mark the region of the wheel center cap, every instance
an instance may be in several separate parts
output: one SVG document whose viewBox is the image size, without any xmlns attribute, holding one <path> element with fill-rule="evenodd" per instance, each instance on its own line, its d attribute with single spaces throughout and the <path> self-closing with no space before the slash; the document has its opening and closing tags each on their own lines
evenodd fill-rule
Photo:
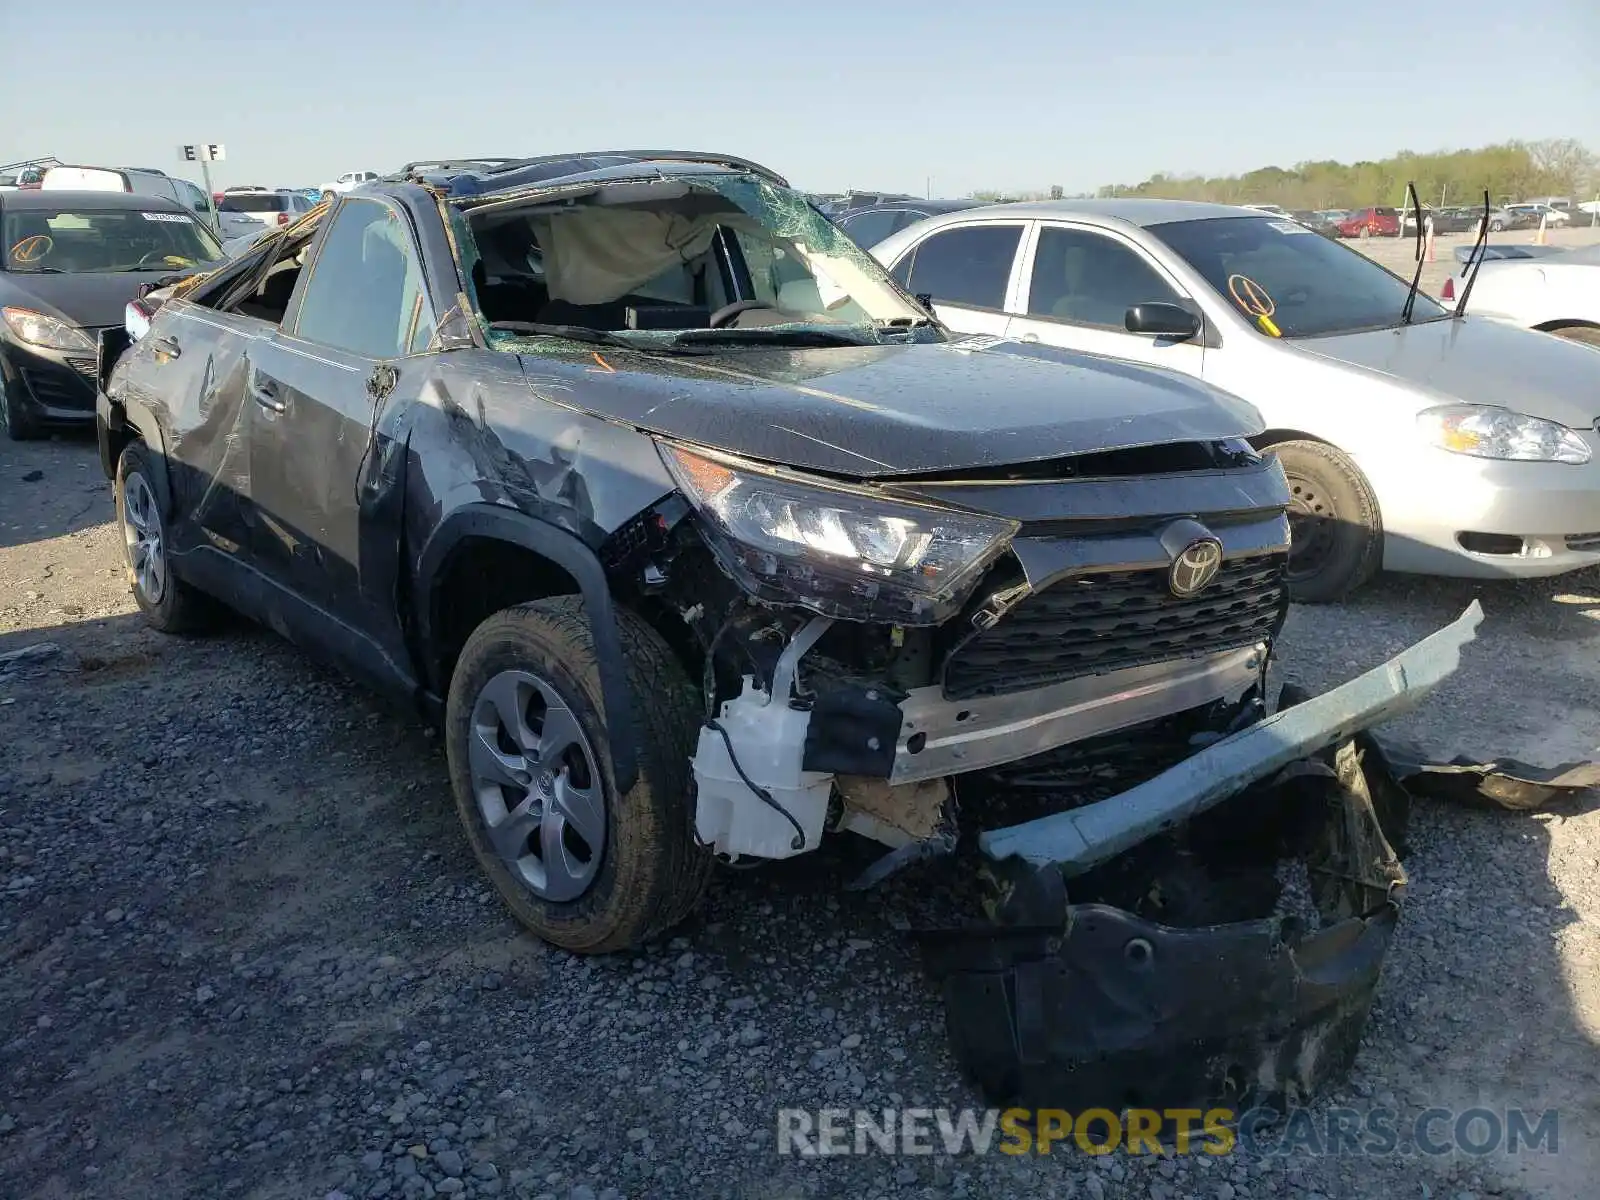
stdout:
<svg viewBox="0 0 1600 1200">
<path fill-rule="evenodd" d="M 540 769 L 535 774 L 532 782 L 533 788 L 538 795 L 546 799 L 551 798 L 554 792 L 555 778 L 554 772 L 548 769 Z"/>
</svg>

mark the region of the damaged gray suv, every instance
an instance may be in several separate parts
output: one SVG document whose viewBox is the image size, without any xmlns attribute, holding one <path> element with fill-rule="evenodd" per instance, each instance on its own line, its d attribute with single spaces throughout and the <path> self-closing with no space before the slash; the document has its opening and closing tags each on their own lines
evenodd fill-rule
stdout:
<svg viewBox="0 0 1600 1200">
<path fill-rule="evenodd" d="M 158 629 L 190 627 L 219 600 L 442 721 L 456 802 L 474 852 L 517 917 L 544 939 L 582 953 L 627 948 L 675 924 L 696 906 L 715 860 L 777 859 L 815 850 L 826 833 L 848 830 L 884 844 L 889 865 L 954 840 L 958 826 L 983 829 L 991 799 L 1024 797 L 1043 814 L 1105 794 L 1102 779 L 1153 773 L 1259 715 L 1266 658 L 1286 610 L 1287 492 L 1282 469 L 1247 445 L 1262 423 L 1246 403 L 1178 375 L 1071 352 L 950 335 L 867 255 L 767 168 L 718 154 L 613 153 L 538 160 L 429 164 L 332 200 L 216 271 L 171 282 L 130 306 L 126 330 L 102 342 L 98 425 L 139 606 Z"/>
</svg>

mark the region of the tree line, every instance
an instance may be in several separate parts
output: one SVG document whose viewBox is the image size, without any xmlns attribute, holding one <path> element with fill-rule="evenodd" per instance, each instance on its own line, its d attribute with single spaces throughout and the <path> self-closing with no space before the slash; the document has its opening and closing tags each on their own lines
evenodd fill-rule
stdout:
<svg viewBox="0 0 1600 1200">
<path fill-rule="evenodd" d="M 1331 160 L 1302 162 L 1286 169 L 1271 165 L 1240 175 L 1213 177 L 1159 173 L 1137 184 L 1104 186 L 1092 194 L 1097 197 L 1150 197 L 1230 203 L 1273 203 L 1292 210 L 1350 208 L 1373 204 L 1400 205 L 1408 182 L 1414 182 L 1423 203 L 1435 205 L 1480 204 L 1486 187 L 1496 204 L 1559 194 L 1578 201 L 1593 198 L 1600 187 L 1600 157 L 1574 138 L 1514 141 L 1474 149 L 1423 153 L 1405 151 L 1380 161 L 1363 161 L 1347 164 Z M 1064 190 L 1057 185 L 1044 192 L 1025 194 L 974 193 L 978 199 L 1028 199 L 1061 198 Z"/>
</svg>

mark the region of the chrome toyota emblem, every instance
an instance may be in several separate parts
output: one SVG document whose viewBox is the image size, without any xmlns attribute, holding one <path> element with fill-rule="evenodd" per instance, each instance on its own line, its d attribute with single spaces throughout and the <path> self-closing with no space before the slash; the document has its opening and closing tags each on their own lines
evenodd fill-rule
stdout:
<svg viewBox="0 0 1600 1200">
<path fill-rule="evenodd" d="M 1176 597 L 1187 598 L 1198 594 L 1214 580 L 1222 566 L 1223 552 L 1221 543 L 1212 537 L 1191 542 L 1170 566 L 1168 579 L 1169 589 Z"/>
</svg>

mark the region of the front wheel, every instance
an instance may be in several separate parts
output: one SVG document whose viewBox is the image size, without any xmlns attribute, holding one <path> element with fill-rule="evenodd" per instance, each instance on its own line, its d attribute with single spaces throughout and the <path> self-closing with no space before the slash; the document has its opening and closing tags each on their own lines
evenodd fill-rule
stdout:
<svg viewBox="0 0 1600 1200">
<path fill-rule="evenodd" d="M 1499 220 L 1495 220 L 1491 222 L 1490 227 L 1491 232 L 1499 233 L 1503 231 L 1504 227 L 1503 222 Z"/>
<path fill-rule="evenodd" d="M 470 635 L 451 678 L 446 717 L 446 745 L 454 798 L 472 850 L 514 916 L 540 938 L 577 953 L 601 953 L 634 947 L 681 921 L 696 906 L 709 877 L 713 857 L 695 838 L 690 766 L 700 715 L 699 694 L 661 636 L 628 611 L 617 612 L 632 705 L 640 774 L 631 790 L 620 795 L 614 782 L 597 658 L 581 598 L 566 596 L 521 605 L 492 615 Z"/>
<path fill-rule="evenodd" d="M 20 403 L 11 397 L 11 388 L 0 378 L 0 427 L 12 441 L 27 441 L 40 439 L 46 432 L 42 423 Z M 19 389 L 22 385 L 20 380 L 16 384 Z"/>
<path fill-rule="evenodd" d="M 1277 455 L 1288 479 L 1291 496 L 1289 515 L 1291 539 L 1288 578 L 1291 600 L 1305 603 L 1323 603 L 1341 600 L 1369 581 L 1381 566 L 1383 538 L 1381 518 L 1375 494 L 1357 466 L 1338 449 L 1321 442 L 1301 440 L 1279 443 L 1269 448 Z"/>
</svg>

